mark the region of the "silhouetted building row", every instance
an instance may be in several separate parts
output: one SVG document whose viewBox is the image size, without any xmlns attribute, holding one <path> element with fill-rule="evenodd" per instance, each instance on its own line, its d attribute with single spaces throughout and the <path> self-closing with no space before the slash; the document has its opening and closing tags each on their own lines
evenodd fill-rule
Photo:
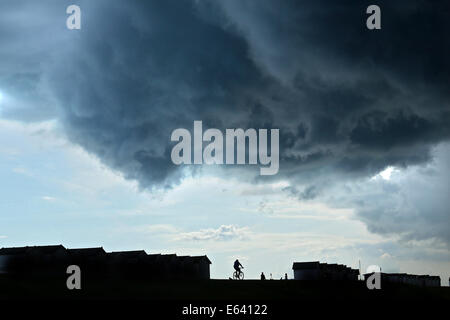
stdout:
<svg viewBox="0 0 450 320">
<path fill-rule="evenodd" d="M 359 271 L 346 266 L 347 265 L 321 263 L 318 261 L 311 262 L 294 262 L 292 267 L 294 274 L 294 280 L 329 280 L 352 281 L 357 281 L 358 279 Z"/>
<path fill-rule="evenodd" d="M 439 276 L 421 275 L 417 275 L 402 273 L 381 273 L 381 279 L 382 283 L 397 283 L 417 286 L 424 287 L 441 287 L 441 280 Z M 364 278 L 366 279 L 374 273 L 367 273 L 369 274 L 364 274 Z"/>
<path fill-rule="evenodd" d="M 147 254 L 144 250 L 136 251 L 105 252 L 102 247 L 95 248 L 67 249 L 61 245 L 41 246 L 4 248 L 0 249 L 0 274 L 39 276 L 65 276 L 68 265 L 78 265 L 84 277 L 112 277 L 146 279 L 210 279 L 210 262 L 207 256 L 178 256 L 174 254 Z"/>
</svg>

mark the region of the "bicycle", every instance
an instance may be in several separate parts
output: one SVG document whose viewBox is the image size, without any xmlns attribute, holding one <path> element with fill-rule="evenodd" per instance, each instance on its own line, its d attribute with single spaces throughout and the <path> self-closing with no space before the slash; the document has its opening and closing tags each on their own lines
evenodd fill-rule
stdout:
<svg viewBox="0 0 450 320">
<path fill-rule="evenodd" d="M 236 269 L 236 271 L 234 271 L 233 275 L 233 279 L 236 280 L 243 280 L 244 278 L 244 274 L 242 270 L 239 273 Z M 242 268 L 243 270 L 243 267 Z"/>
</svg>

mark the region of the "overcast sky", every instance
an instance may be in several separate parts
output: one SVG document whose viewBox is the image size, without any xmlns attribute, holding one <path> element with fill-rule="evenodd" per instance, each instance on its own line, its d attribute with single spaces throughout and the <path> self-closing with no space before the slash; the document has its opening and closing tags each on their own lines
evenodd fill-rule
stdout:
<svg viewBox="0 0 450 320">
<path fill-rule="evenodd" d="M 0 246 L 12 246 L 61 243 L 67 247 L 102 246 L 107 250 L 145 249 L 148 253 L 207 254 L 212 261 L 212 277 L 230 277 L 233 260 L 239 257 L 249 277 L 256 277 L 263 271 L 277 278 L 291 272 L 292 262 L 314 260 L 358 266 L 380 265 L 384 271 L 440 275 L 446 285 L 450 274 L 450 177 L 449 3 L 441 1 L 377 1 L 382 13 L 382 29 L 373 31 L 366 29 L 367 1 L 250 1 L 240 0 L 212 1 L 6 1 L 0 1 Z M 180 127 L 193 131 L 193 120 L 203 120 L 203 128 L 280 128 L 280 167 L 277 175 L 260 177 L 259 166 L 175 166 L 170 159 L 172 131 Z M 66 7 L 76 2 L 82 9 L 82 30 L 66 29 Z"/>
</svg>

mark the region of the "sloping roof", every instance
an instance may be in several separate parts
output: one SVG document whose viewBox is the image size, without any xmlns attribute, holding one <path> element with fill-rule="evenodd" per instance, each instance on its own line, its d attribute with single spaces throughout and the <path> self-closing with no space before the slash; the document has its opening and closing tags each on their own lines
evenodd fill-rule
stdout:
<svg viewBox="0 0 450 320">
<path fill-rule="evenodd" d="M 83 248 L 67 249 L 68 253 L 72 255 L 81 255 L 85 256 L 100 255 L 106 254 L 106 253 L 103 248 L 104 247 L 97 247 L 93 248 Z"/>
<path fill-rule="evenodd" d="M 0 251 L 0 255 L 8 255 L 21 254 L 25 254 L 27 251 L 29 247 L 11 247 L 9 248 L 1 248 Z"/>
<path fill-rule="evenodd" d="M 153 261 L 158 260 L 161 256 L 161 254 L 148 254 L 146 257 L 147 260 L 148 258 L 148 261 Z"/>
<path fill-rule="evenodd" d="M 177 258 L 177 255 L 175 254 L 161 254 L 158 259 L 158 261 L 162 261 L 168 263 L 170 263 Z"/>
<path fill-rule="evenodd" d="M 175 254 L 147 254 L 145 250 L 124 251 L 106 252 L 103 247 L 67 249 L 61 245 L 50 245 L 48 246 L 33 246 L 2 248 L 0 250 L 0 255 L 9 255 L 32 254 L 51 254 L 58 250 L 63 250 L 72 256 L 87 256 L 106 255 L 113 258 L 124 259 L 141 258 L 145 257 L 150 259 L 150 261 L 156 260 L 168 263 L 174 261 L 185 262 L 190 261 L 194 263 L 198 263 L 205 262 L 209 264 L 213 264 L 206 255 L 200 256 L 178 256 Z"/>
<path fill-rule="evenodd" d="M 49 245 L 47 246 L 37 246 L 29 247 L 29 251 L 32 253 L 41 254 L 49 254 L 53 253 L 58 250 L 66 250 L 66 248 L 64 246 L 60 245 Z"/>
<path fill-rule="evenodd" d="M 208 264 L 212 264 L 212 263 L 206 255 L 202 255 L 204 256 L 196 256 L 190 257 L 194 260 L 193 261 L 197 263 L 202 261 L 206 261 Z"/>
<path fill-rule="evenodd" d="M 191 256 L 177 256 L 177 259 L 180 261 L 188 260 L 192 258 Z"/>
<path fill-rule="evenodd" d="M 319 261 L 314 261 L 312 262 L 294 262 L 293 265 L 292 269 L 294 270 L 307 269 L 315 269 L 319 268 Z"/>
<path fill-rule="evenodd" d="M 146 254 L 145 250 L 136 250 L 134 251 L 120 251 L 108 253 L 108 255 L 112 256 L 113 257 L 121 257 L 125 258 L 138 257 L 147 256 L 147 252 Z"/>
<path fill-rule="evenodd" d="M 66 250 L 65 246 L 59 245 L 49 245 L 45 246 L 34 246 L 18 247 L 4 248 L 0 249 L 0 255 L 5 255 L 26 254 L 30 254 L 28 253 L 37 254 L 50 254 L 58 250 Z"/>
</svg>

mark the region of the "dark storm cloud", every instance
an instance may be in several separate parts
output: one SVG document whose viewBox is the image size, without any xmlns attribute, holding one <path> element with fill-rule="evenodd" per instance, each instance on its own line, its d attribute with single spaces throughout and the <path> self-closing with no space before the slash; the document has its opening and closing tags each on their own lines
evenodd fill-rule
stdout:
<svg viewBox="0 0 450 320">
<path fill-rule="evenodd" d="M 274 178 L 286 178 L 303 185 L 296 194 L 303 199 L 313 199 L 333 180 L 370 176 L 390 165 L 405 167 L 430 161 L 431 146 L 450 138 L 449 42 L 448 1 L 376 1 L 382 10 L 382 30 L 368 31 L 365 26 L 367 2 L 343 1 L 250 1 L 240 0 L 212 1 L 79 1 L 82 11 L 82 30 L 70 31 L 65 28 L 65 9 L 69 2 L 1 1 L 0 89 L 8 96 L 2 109 L 2 116 L 31 121 L 53 116 L 62 122 L 69 138 L 130 179 L 136 179 L 143 188 L 169 187 L 183 177 L 180 167 L 174 166 L 170 159 L 170 133 L 180 127 L 191 129 L 194 120 L 203 120 L 204 127 L 229 128 L 280 128 L 280 173 Z"/>
</svg>

